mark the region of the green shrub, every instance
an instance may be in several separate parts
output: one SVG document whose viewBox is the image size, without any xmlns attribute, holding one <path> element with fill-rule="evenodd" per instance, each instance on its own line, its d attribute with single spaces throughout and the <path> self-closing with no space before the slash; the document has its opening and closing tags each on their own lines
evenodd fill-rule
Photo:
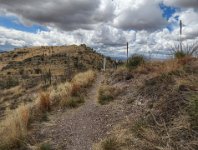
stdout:
<svg viewBox="0 0 198 150">
<path fill-rule="evenodd" d="M 130 69 L 134 69 L 141 65 L 141 64 L 145 63 L 145 58 L 141 55 L 132 55 L 128 60 L 128 64 L 127 62 L 126 67 Z"/>
</svg>

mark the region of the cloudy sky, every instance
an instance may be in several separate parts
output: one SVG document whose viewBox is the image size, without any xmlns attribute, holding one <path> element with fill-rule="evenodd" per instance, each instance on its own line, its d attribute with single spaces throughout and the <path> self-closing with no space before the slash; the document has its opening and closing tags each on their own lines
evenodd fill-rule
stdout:
<svg viewBox="0 0 198 150">
<path fill-rule="evenodd" d="M 198 39 L 198 0 L 0 0 L 0 50 L 10 50 L 16 47 L 50 45 L 67 45 L 84 43 L 105 54 L 120 57 L 125 56 L 126 43 L 129 42 L 130 54 L 134 53 L 149 54 L 155 55 L 157 57 L 165 57 L 168 50 L 179 38 L 179 20 L 183 20 L 183 34 L 182 39 L 186 42 L 192 42 Z"/>
</svg>

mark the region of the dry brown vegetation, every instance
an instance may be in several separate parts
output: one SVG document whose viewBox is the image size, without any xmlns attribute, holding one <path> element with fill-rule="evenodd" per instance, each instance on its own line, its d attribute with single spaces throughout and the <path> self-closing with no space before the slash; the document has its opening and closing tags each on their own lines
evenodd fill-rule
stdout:
<svg viewBox="0 0 198 150">
<path fill-rule="evenodd" d="M 1 136 L 0 145 L 0 149 L 9 149 L 13 147 L 19 147 L 22 142 L 27 135 L 27 129 L 29 124 L 30 116 L 30 106 L 28 105 L 22 105 L 11 113 L 5 120 L 0 123 L 0 138 Z"/>
<path fill-rule="evenodd" d="M 47 91 L 39 94 L 38 98 L 34 102 L 30 103 L 27 105 L 23 105 L 18 108 L 17 109 L 12 111 L 9 115 L 6 116 L 5 120 L 1 121 L 0 124 L 0 138 L 3 140 L 0 140 L 0 149 L 9 149 L 14 148 L 21 147 L 21 145 L 24 145 L 30 123 L 41 119 L 42 115 L 49 111 L 58 105 L 64 107 L 64 106 L 75 107 L 80 103 L 82 103 L 82 97 L 73 97 L 72 92 L 76 86 L 77 84 L 79 87 L 77 91 L 75 88 L 75 92 L 82 92 L 79 90 L 81 90 L 89 86 L 94 80 L 95 75 L 94 71 L 89 70 L 89 71 L 82 73 L 76 75 L 71 82 L 67 82 L 64 84 L 59 85 L 56 89 L 50 89 Z"/>
<path fill-rule="evenodd" d="M 134 109 L 138 109 L 139 107 L 143 110 L 132 114 L 132 117 L 121 124 L 115 127 L 109 137 L 96 144 L 95 149 L 104 150 L 115 150 L 130 149 L 139 150 L 176 150 L 180 149 L 185 150 L 194 150 L 198 148 L 198 109 L 198 59 L 188 57 L 186 58 L 178 59 L 161 62 L 149 62 L 144 64 L 133 70 L 129 70 L 125 69 L 125 71 L 133 75 L 135 79 L 138 83 L 137 90 L 133 98 L 138 100 L 135 100 L 129 105 L 133 105 Z M 110 76 L 112 83 L 116 83 L 126 81 L 125 79 L 121 80 L 117 80 L 119 75 L 123 76 L 122 70 L 121 71 L 115 72 L 116 76 L 114 74 Z M 142 101 L 138 102 L 139 98 Z M 137 103 L 141 103 L 138 106 Z"/>
<path fill-rule="evenodd" d="M 121 91 L 121 89 L 117 87 L 113 87 L 109 85 L 103 85 L 99 88 L 98 95 L 98 102 L 102 105 L 108 104 L 109 102 L 113 101 L 116 96 L 118 96 Z"/>
</svg>

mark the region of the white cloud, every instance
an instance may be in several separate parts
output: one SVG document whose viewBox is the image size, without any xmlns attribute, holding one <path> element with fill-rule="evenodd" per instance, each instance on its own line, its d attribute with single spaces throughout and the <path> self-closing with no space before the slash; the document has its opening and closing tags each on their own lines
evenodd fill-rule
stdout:
<svg viewBox="0 0 198 150">
<path fill-rule="evenodd" d="M 174 29 L 173 33 L 178 35 L 179 37 L 178 33 L 179 35 L 179 21 L 177 20 L 182 20 L 183 28 L 183 34 L 182 36 L 183 40 L 192 39 L 196 39 L 198 36 L 198 12 L 193 9 L 187 9 L 179 12 L 177 12 L 170 18 L 169 22 L 173 24 L 174 24 Z"/>
<path fill-rule="evenodd" d="M 198 7 L 198 1 L 196 0 L 163 0 L 164 2 L 164 4 L 171 6 L 177 7 L 188 8 L 193 8 L 197 9 Z"/>
<path fill-rule="evenodd" d="M 167 23 L 163 17 L 162 15 L 162 11 L 159 6 L 159 2 L 158 4 L 155 0 L 149 0 L 151 1 L 145 0 L 127 0 L 123 2 L 122 0 L 117 0 L 116 3 L 117 1 L 116 13 L 116 17 L 114 20 L 114 25 L 117 27 L 127 30 L 135 29 L 136 30 L 155 30 L 160 28 L 165 27 L 166 23 Z"/>
<path fill-rule="evenodd" d="M 190 41 L 197 39 L 198 35 L 198 13 L 196 9 L 197 7 L 197 0 L 150 0 L 103 0 L 56 0 L 58 1 L 50 0 L 14 0 L 16 1 L 8 0 L 4 1 L 0 0 L 0 15 L 15 15 L 25 23 L 30 25 L 34 23 L 40 24 L 45 26 L 50 30 L 46 31 L 39 31 L 36 33 L 30 33 L 0 26 L 0 48 L 6 45 L 9 47 L 38 46 L 45 45 L 67 45 L 84 43 L 106 54 L 116 56 L 126 56 L 126 43 L 129 42 L 130 46 L 130 54 L 135 53 L 141 53 L 145 54 L 151 52 L 163 54 L 166 54 L 171 45 L 179 39 L 179 29 L 178 20 L 182 20 L 185 26 L 183 28 L 183 40 Z M 167 22 L 162 16 L 162 11 L 159 6 L 162 1 L 169 6 L 176 6 L 184 8 L 175 13 L 168 21 L 173 27 L 173 31 L 169 31 L 165 26 Z"/>
</svg>

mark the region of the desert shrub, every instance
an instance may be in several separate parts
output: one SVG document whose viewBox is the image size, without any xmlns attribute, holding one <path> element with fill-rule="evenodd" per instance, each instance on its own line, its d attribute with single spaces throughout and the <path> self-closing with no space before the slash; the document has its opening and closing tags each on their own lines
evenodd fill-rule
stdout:
<svg viewBox="0 0 198 150">
<path fill-rule="evenodd" d="M 132 55 L 128 60 L 128 62 L 126 66 L 127 68 L 131 69 L 135 69 L 136 68 L 145 62 L 145 58 L 141 55 Z"/>
<path fill-rule="evenodd" d="M 116 96 L 120 93 L 120 89 L 107 85 L 102 85 L 99 90 L 98 93 L 98 102 L 102 105 L 108 104 L 109 102 L 113 101 Z"/>
</svg>

